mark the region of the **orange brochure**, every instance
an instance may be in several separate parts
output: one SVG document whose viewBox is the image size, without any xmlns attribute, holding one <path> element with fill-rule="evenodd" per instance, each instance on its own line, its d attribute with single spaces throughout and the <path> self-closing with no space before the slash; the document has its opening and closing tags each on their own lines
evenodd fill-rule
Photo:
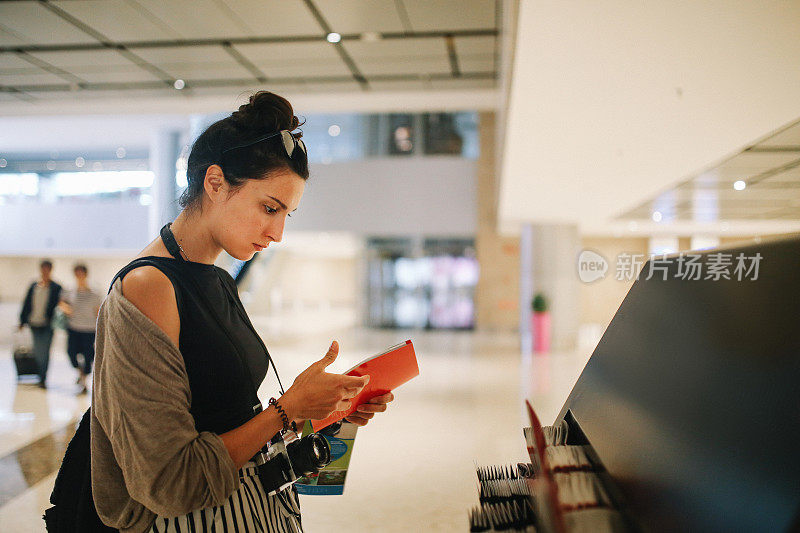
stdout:
<svg viewBox="0 0 800 533">
<path fill-rule="evenodd" d="M 361 393 L 351 400 L 351 405 L 347 410 L 334 412 L 323 420 L 312 420 L 313 431 L 318 431 L 323 428 L 346 417 L 355 411 L 357 407 L 375 397 L 388 393 L 420 374 L 413 345 L 411 339 L 392 347 L 380 354 L 367 358 L 349 370 L 344 374 L 352 376 L 359 376 L 370 375 L 370 380 Z"/>
</svg>

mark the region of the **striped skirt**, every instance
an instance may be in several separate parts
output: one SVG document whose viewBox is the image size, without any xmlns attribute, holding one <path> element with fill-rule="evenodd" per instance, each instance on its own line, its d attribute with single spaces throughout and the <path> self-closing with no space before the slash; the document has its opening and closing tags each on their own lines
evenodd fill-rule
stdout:
<svg viewBox="0 0 800 533">
<path fill-rule="evenodd" d="M 266 495 L 258 476 L 257 470 L 253 463 L 247 463 L 239 472 L 241 482 L 239 488 L 221 505 L 198 510 L 179 517 L 157 517 L 148 533 L 198 533 L 203 532 L 232 533 L 302 533 L 299 503 L 296 492 L 290 488 L 276 495 Z"/>
</svg>

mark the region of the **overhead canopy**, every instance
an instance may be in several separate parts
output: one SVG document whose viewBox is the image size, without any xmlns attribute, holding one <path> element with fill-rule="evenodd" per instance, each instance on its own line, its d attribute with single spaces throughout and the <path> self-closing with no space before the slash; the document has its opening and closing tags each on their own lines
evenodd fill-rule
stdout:
<svg viewBox="0 0 800 533">
<path fill-rule="evenodd" d="M 800 118 L 800 3 L 697 0 L 693 2 L 617 2 L 521 2 L 505 144 L 499 208 L 501 228 L 512 230 L 521 222 L 580 224 L 585 231 L 605 226 L 615 216 L 701 170 L 737 152 L 776 129 Z"/>
</svg>

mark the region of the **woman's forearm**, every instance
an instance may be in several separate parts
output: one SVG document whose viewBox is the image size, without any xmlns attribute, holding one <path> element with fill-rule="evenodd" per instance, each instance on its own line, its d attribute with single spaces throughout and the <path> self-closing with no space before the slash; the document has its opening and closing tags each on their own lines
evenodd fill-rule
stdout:
<svg viewBox="0 0 800 533">
<path fill-rule="evenodd" d="M 239 469 L 246 463 L 277 433 L 283 428 L 281 417 L 274 407 L 270 406 L 241 426 L 220 435 L 220 437 L 237 469 Z"/>
</svg>

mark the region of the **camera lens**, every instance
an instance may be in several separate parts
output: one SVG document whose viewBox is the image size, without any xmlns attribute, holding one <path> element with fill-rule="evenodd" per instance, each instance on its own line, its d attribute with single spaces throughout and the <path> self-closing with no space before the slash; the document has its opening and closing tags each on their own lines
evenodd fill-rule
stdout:
<svg viewBox="0 0 800 533">
<path fill-rule="evenodd" d="M 313 433 L 301 439 L 288 444 L 287 451 L 295 473 L 298 477 L 312 473 L 316 473 L 322 468 L 331 462 L 330 446 L 325 438 L 315 433 Z"/>
</svg>

